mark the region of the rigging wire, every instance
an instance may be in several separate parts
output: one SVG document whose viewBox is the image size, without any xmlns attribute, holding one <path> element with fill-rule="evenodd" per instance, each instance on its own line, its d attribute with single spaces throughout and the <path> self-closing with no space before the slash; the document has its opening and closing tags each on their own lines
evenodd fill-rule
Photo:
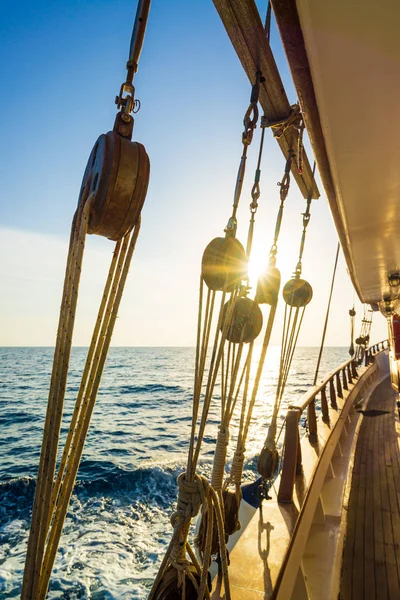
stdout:
<svg viewBox="0 0 400 600">
<path fill-rule="evenodd" d="M 330 311 L 330 309 L 335 280 L 338 261 L 340 249 L 340 244 L 338 241 L 337 247 L 334 265 L 329 296 L 323 331 L 322 334 L 321 342 L 314 376 L 313 385 L 317 385 L 316 384 L 318 377 L 321 360 L 324 347 L 325 340 L 327 329 Z"/>
<path fill-rule="evenodd" d="M 226 599 L 230 598 L 222 491 L 223 478 L 229 434 L 229 424 L 238 396 L 238 388 L 243 380 L 243 375 L 239 372 L 244 345 L 255 334 L 256 328 L 250 318 L 256 309 L 262 314 L 257 305 L 247 297 L 248 285 L 243 285 L 244 280 L 248 282 L 247 261 L 251 249 L 254 220 L 252 213 L 246 251 L 236 238 L 237 222 L 237 211 L 241 196 L 246 167 L 247 153 L 258 119 L 258 97 L 260 84 L 263 80 L 261 73 L 257 71 L 251 93 L 250 103 L 243 119 L 242 152 L 236 180 L 232 210 L 225 230 L 225 238 L 214 238 L 206 248 L 203 254 L 200 284 L 192 422 L 187 467 L 178 479 L 178 495 L 177 508 L 171 519 L 173 530 L 172 538 L 150 592 L 150 599 L 165 598 L 170 594 L 181 593 L 181 597 L 209 597 L 208 584 L 208 570 L 211 560 L 211 554 L 218 550 L 225 589 Z M 218 375 L 221 379 L 221 418 L 214 457 L 214 465 L 211 482 L 196 472 L 211 403 Z M 199 550 L 201 562 L 196 559 L 188 538 L 191 520 L 202 509 L 202 529 L 198 536 L 201 540 Z M 207 360 L 214 311 L 218 313 L 211 354 Z M 251 211 L 255 213 L 259 194 L 258 183 L 256 175 Z M 204 284 L 208 289 L 204 309 Z M 216 302 L 217 292 L 222 292 L 220 303 Z M 208 370 L 205 378 L 207 361 Z"/>
<path fill-rule="evenodd" d="M 263 481 L 260 487 L 260 494 L 268 498 L 267 483 L 274 477 L 279 461 L 279 454 L 277 450 L 277 420 L 291 365 L 298 339 L 306 307 L 311 300 L 313 292 L 309 283 L 300 277 L 302 273 L 302 261 L 307 230 L 310 220 L 310 207 L 312 199 L 312 187 L 308 193 L 306 209 L 303 215 L 303 229 L 300 243 L 299 256 L 293 277 L 283 288 L 283 297 L 285 302 L 284 323 L 282 330 L 282 337 L 279 374 L 272 416 L 265 442 L 258 458 L 257 467 Z M 314 161 L 313 177 L 315 173 L 316 164 Z"/>
</svg>

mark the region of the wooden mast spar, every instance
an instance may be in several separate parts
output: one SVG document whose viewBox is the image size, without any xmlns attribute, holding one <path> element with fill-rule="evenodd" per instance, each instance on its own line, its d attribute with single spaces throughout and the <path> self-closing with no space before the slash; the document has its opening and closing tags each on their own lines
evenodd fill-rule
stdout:
<svg viewBox="0 0 400 600">
<path fill-rule="evenodd" d="M 259 100 L 265 115 L 269 122 L 276 122 L 286 119 L 291 113 L 291 107 L 288 99 L 260 17 L 259 13 L 254 0 L 243 2 L 239 0 L 213 0 L 215 6 L 223 23 L 234 48 L 251 83 L 254 83 L 255 74 L 258 70 L 266 80 L 260 84 Z M 292 166 L 292 173 L 304 198 L 311 192 L 313 200 L 319 198 L 319 191 L 314 179 L 309 161 L 304 150 L 302 174 L 298 173 L 297 161 Z M 286 159 L 290 150 L 296 150 L 298 133 L 295 128 L 289 127 L 277 141 Z"/>
</svg>

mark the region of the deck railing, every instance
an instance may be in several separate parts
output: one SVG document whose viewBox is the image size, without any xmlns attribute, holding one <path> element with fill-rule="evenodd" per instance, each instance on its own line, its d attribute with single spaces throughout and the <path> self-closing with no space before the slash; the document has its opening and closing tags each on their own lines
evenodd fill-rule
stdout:
<svg viewBox="0 0 400 600">
<path fill-rule="evenodd" d="M 384 340 L 368 348 L 365 353 L 365 366 L 367 366 L 373 362 L 374 360 L 375 355 L 381 351 L 386 349 L 389 348 L 389 344 L 388 340 Z"/>
<path fill-rule="evenodd" d="M 296 475 L 300 475 L 302 471 L 302 464 L 299 423 L 302 415 L 307 413 L 308 431 L 309 440 L 311 444 L 317 442 L 318 436 L 318 424 L 316 410 L 317 401 L 319 401 L 322 415 L 322 422 L 329 424 L 330 419 L 329 406 L 334 410 L 339 410 L 337 399 L 344 399 L 344 394 L 358 377 L 357 369 L 361 364 L 358 359 L 351 358 L 329 374 L 318 384 L 311 387 L 298 403 L 289 406 L 286 417 L 286 424 L 283 461 L 278 497 L 278 502 L 292 502 Z M 376 355 L 389 347 L 388 341 L 384 340 L 368 348 L 365 352 L 364 359 L 366 367 L 373 363 Z"/>
</svg>

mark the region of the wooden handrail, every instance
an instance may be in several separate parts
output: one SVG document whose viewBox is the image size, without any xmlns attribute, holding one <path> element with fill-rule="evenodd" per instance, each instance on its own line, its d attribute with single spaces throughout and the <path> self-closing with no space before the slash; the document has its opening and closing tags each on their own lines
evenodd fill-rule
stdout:
<svg viewBox="0 0 400 600">
<path fill-rule="evenodd" d="M 323 378 L 320 383 L 311 387 L 298 402 L 290 405 L 287 412 L 283 463 L 278 498 L 278 502 L 292 502 L 293 492 L 296 474 L 301 468 L 300 440 L 299 423 L 301 415 L 307 410 L 308 431 L 310 443 L 315 443 L 318 438 L 318 423 L 316 413 L 316 399 L 319 394 L 321 401 L 322 421 L 328 424 L 330 420 L 326 389 L 329 385 L 330 405 L 333 410 L 338 411 L 337 398 L 348 398 L 345 392 L 349 392 L 357 382 L 358 377 L 357 368 L 361 364 L 353 356 Z M 387 339 L 368 348 L 365 353 L 365 367 L 374 362 L 376 354 L 385 350 L 390 346 Z"/>
<path fill-rule="evenodd" d="M 327 387 L 337 374 L 343 373 L 345 378 L 345 386 L 347 382 L 351 383 L 351 379 L 357 377 L 356 372 L 357 363 L 355 358 L 353 357 L 343 363 L 338 367 L 323 378 L 320 383 L 311 387 L 301 398 L 297 403 L 290 404 L 288 408 L 291 409 L 299 409 L 303 413 L 304 411 L 322 390 Z M 366 353 L 376 353 L 384 350 L 388 348 L 388 340 L 384 340 L 366 349 Z M 383 346 L 381 350 L 379 350 L 379 345 Z M 340 388 L 338 395 L 342 393 Z M 385 349 L 384 344 L 387 344 Z"/>
<path fill-rule="evenodd" d="M 322 379 L 320 383 L 316 385 L 311 387 L 298 402 L 289 406 L 289 409 L 300 409 L 302 413 L 308 406 L 316 397 L 330 382 L 335 376 L 338 372 L 339 373 L 348 367 L 355 359 L 351 358 L 342 364 Z"/>
</svg>

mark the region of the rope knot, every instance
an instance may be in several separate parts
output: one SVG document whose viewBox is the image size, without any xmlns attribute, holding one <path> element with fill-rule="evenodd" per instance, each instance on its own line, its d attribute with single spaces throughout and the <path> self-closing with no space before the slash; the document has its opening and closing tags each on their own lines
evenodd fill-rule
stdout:
<svg viewBox="0 0 400 600">
<path fill-rule="evenodd" d="M 218 491 L 222 490 L 222 486 L 223 482 L 226 459 L 227 449 L 229 442 L 229 432 L 228 428 L 221 424 L 218 433 L 214 456 L 213 472 L 212 473 L 211 484 L 214 489 Z"/>
<path fill-rule="evenodd" d="M 200 507 L 203 503 L 206 495 L 206 486 L 207 482 L 204 477 L 194 474 L 194 480 L 190 481 L 186 479 L 186 472 L 179 474 L 177 481 L 178 487 L 178 492 L 177 511 L 183 520 L 187 520 L 197 515 L 199 511 Z"/>
<path fill-rule="evenodd" d="M 245 455 L 244 454 L 244 448 L 242 449 L 237 449 L 234 454 L 231 467 L 231 478 L 230 476 L 231 481 L 235 483 L 240 485 L 242 477 L 243 467 Z"/>
</svg>

